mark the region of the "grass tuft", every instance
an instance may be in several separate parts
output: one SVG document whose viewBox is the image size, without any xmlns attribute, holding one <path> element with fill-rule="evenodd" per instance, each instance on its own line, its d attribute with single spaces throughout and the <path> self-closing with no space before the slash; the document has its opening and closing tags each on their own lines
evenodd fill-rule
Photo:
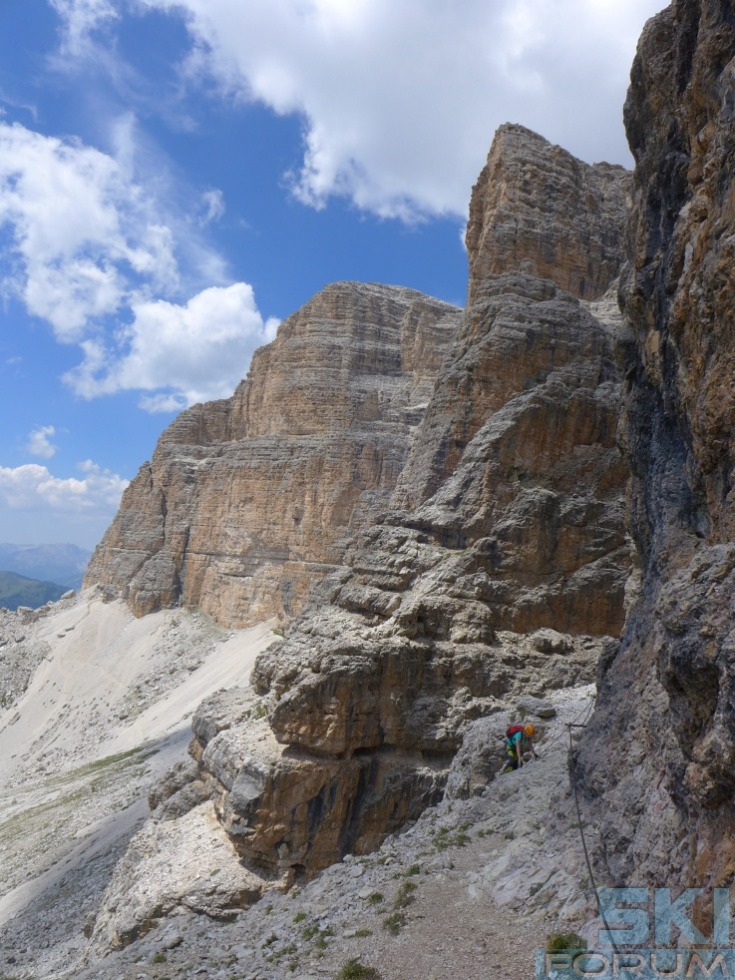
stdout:
<svg viewBox="0 0 735 980">
<path fill-rule="evenodd" d="M 375 968 L 361 964 L 357 959 L 353 958 L 346 962 L 336 976 L 336 980 L 381 980 L 380 975 Z"/>
</svg>

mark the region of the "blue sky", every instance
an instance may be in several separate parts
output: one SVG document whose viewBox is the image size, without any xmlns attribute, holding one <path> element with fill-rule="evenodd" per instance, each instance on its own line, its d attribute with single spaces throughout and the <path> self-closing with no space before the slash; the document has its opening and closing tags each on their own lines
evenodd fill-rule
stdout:
<svg viewBox="0 0 735 980">
<path fill-rule="evenodd" d="M 461 305 L 466 291 L 466 258 L 461 242 L 469 195 L 499 123 L 521 122 L 591 162 L 603 159 L 631 165 L 620 120 L 630 64 L 643 22 L 666 4 L 656 0 L 133 0 L 0 0 L 0 404 L 5 422 L 0 433 L 0 542 L 96 544 L 114 514 L 122 491 L 178 410 L 198 401 L 227 396 L 246 372 L 253 349 L 272 338 L 279 322 L 330 281 L 355 279 L 408 285 Z"/>
</svg>

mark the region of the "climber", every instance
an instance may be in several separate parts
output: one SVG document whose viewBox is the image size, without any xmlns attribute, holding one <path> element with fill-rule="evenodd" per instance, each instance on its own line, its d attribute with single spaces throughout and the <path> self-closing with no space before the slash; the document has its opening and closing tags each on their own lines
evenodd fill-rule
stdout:
<svg viewBox="0 0 735 980">
<path fill-rule="evenodd" d="M 515 770 L 523 766 L 523 753 L 530 751 L 534 759 L 538 758 L 532 741 L 536 731 L 532 724 L 525 725 L 512 725 L 507 729 L 505 740 L 506 753 L 509 758 L 503 773 Z"/>
</svg>

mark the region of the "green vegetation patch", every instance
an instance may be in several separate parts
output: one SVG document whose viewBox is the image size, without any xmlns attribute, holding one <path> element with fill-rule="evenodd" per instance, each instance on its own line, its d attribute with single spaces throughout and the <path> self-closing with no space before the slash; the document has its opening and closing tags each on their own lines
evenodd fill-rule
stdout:
<svg viewBox="0 0 735 980">
<path fill-rule="evenodd" d="M 12 572 L 0 571 L 0 606 L 14 611 L 20 606 L 27 606 L 33 608 L 38 608 L 49 602 L 54 602 L 67 592 L 69 588 L 50 582 L 42 581 L 26 577 Z"/>
<path fill-rule="evenodd" d="M 416 887 L 415 883 L 406 880 L 400 887 L 394 901 L 394 909 L 402 909 L 408 907 L 415 899 L 415 894 Z"/>
<path fill-rule="evenodd" d="M 443 851 L 451 847 L 463 847 L 471 841 L 471 837 L 466 832 L 467 824 L 463 825 L 454 833 L 447 827 L 440 828 L 433 836 L 433 845 L 437 851 Z"/>
<path fill-rule="evenodd" d="M 405 923 L 405 916 L 402 911 L 395 911 L 386 917 L 383 921 L 383 927 L 393 935 L 397 935 L 402 927 Z"/>
<path fill-rule="evenodd" d="M 570 950 L 584 950 L 588 947 L 586 942 L 580 935 L 572 932 L 550 934 L 547 939 L 546 952 L 551 953 Z"/>
<path fill-rule="evenodd" d="M 379 972 L 375 968 L 361 964 L 357 959 L 353 958 L 346 962 L 336 976 L 336 980 L 381 980 Z"/>
</svg>

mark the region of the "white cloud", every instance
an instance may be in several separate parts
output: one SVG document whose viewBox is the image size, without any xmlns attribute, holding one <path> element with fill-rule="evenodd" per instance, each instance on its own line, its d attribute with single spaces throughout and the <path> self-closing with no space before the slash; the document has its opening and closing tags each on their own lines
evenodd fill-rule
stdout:
<svg viewBox="0 0 735 980">
<path fill-rule="evenodd" d="M 83 336 L 91 321 L 117 312 L 131 297 L 146 289 L 173 290 L 179 281 L 171 229 L 161 222 L 158 210 L 139 185 L 126 179 L 115 159 L 91 147 L 38 134 L 19 125 L 0 124 L 0 226 L 10 230 L 12 243 L 7 259 L 14 266 L 11 281 L 30 313 L 49 321 L 60 341 L 77 341 Z"/>
<path fill-rule="evenodd" d="M 160 393 L 155 395 L 147 395 L 141 396 L 139 403 L 139 407 L 150 414 L 165 413 L 178 413 L 188 406 L 187 400 L 182 395 Z"/>
<path fill-rule="evenodd" d="M 222 191 L 218 189 L 213 189 L 205 192 L 202 196 L 202 216 L 201 220 L 204 225 L 222 218 L 226 210 Z"/>
<path fill-rule="evenodd" d="M 39 426 L 31 432 L 26 447 L 27 451 L 32 455 L 47 459 L 51 459 L 57 453 L 57 447 L 50 441 L 56 434 L 55 426 Z"/>
<path fill-rule="evenodd" d="M 197 236 L 195 227 L 144 190 L 136 176 L 134 119 L 127 115 L 113 127 L 119 159 L 77 142 L 67 142 L 0 122 L 0 230 L 6 230 L 6 278 L 0 285 L 23 301 L 29 312 L 49 322 L 59 342 L 79 344 L 84 360 L 65 377 L 79 395 L 90 398 L 123 390 L 147 391 L 140 405 L 148 411 L 170 411 L 193 402 L 229 394 L 246 371 L 253 349 L 272 338 L 272 323 L 262 320 L 250 286 L 242 283 L 222 287 L 226 269 L 222 258 Z M 214 221 L 224 213 L 223 193 L 213 188 L 202 195 L 203 221 Z M 48 458 L 49 448 L 37 439 L 31 451 Z M 184 306 L 178 299 L 200 289 Z M 215 284 L 201 291 L 201 283 Z"/>
<path fill-rule="evenodd" d="M 206 70 L 228 92 L 269 105 L 276 113 L 301 113 L 306 121 L 305 153 L 300 171 L 292 176 L 294 191 L 301 200 L 319 208 L 333 193 L 347 196 L 362 208 L 381 214 L 411 218 L 424 214 L 463 213 L 495 128 L 504 121 L 521 122 L 586 159 L 627 160 L 621 114 L 635 43 L 646 17 L 666 6 L 663 0 L 462 0 L 300 0 L 137 0 L 136 6 L 167 10 L 185 17 L 194 42 L 189 68 L 192 75 Z"/>
<path fill-rule="evenodd" d="M 77 57 L 86 49 L 90 35 L 101 27 L 117 19 L 120 15 L 112 0 L 49 0 L 50 4 L 64 21 L 66 29 L 62 53 Z"/>
<path fill-rule="evenodd" d="M 120 498 L 128 482 L 119 476 L 101 468 L 90 460 L 80 463 L 81 478 L 60 478 L 52 475 L 46 466 L 29 464 L 14 468 L 0 467 L 0 506 L 14 510 L 32 510 L 39 508 L 59 514 L 76 514 L 86 512 L 113 513 L 119 504 Z"/>
<path fill-rule="evenodd" d="M 254 350 L 274 337 L 278 321 L 271 319 L 264 321 L 256 305 L 252 288 L 243 282 L 226 287 L 212 287 L 197 294 L 184 306 L 161 300 L 133 303 L 133 323 L 118 335 L 116 351 L 109 351 L 93 341 L 84 344 L 85 360 L 66 377 L 77 393 L 87 398 L 129 389 L 158 393 L 141 399 L 140 406 L 150 412 L 174 411 L 197 402 L 229 396 L 244 375 Z"/>
</svg>

